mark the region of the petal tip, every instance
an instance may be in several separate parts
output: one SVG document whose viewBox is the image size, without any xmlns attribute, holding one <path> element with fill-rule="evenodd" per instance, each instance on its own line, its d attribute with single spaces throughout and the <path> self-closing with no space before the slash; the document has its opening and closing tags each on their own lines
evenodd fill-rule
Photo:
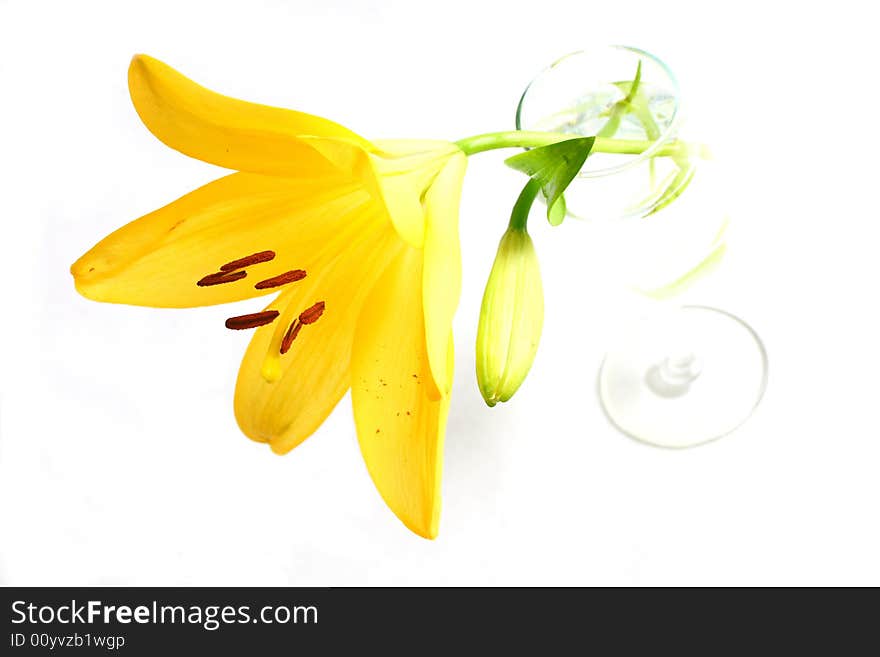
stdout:
<svg viewBox="0 0 880 657">
<path fill-rule="evenodd" d="M 97 270 L 95 265 L 85 262 L 82 258 L 70 266 L 70 272 L 73 278 L 74 287 L 78 294 L 87 299 L 100 302 L 110 302 L 112 301 L 105 292 L 104 287 L 100 284 Z"/>
<path fill-rule="evenodd" d="M 416 531 L 414 532 L 421 538 L 431 541 L 435 541 L 437 538 L 439 533 L 435 528 L 430 531 L 424 533 Z"/>
<path fill-rule="evenodd" d="M 268 444 L 273 454 L 277 456 L 283 456 L 287 454 L 292 450 L 293 446 L 287 444 L 283 444 L 279 441 L 269 441 Z"/>
<path fill-rule="evenodd" d="M 138 53 L 133 55 L 130 62 L 128 71 L 129 85 L 139 76 L 142 76 L 148 73 L 149 66 L 159 63 L 157 59 L 144 54 Z"/>
<path fill-rule="evenodd" d="M 411 519 L 403 517 L 394 510 L 394 513 L 406 528 L 421 538 L 432 541 L 437 539 L 439 532 L 439 513 L 435 512 L 428 518 Z"/>
</svg>

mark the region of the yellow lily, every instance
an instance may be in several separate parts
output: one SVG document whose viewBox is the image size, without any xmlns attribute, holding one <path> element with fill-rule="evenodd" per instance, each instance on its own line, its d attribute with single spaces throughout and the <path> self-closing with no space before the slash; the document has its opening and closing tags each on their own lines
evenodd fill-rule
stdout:
<svg viewBox="0 0 880 657">
<path fill-rule="evenodd" d="M 206 90 L 158 60 L 140 54 L 131 61 L 128 86 L 135 107 L 146 127 L 164 143 L 185 154 L 235 171 L 109 234 L 71 267 L 78 292 L 97 301 L 163 307 L 188 307 L 224 303 L 282 291 L 263 312 L 229 319 L 228 328 L 257 328 L 242 362 L 235 391 L 235 415 L 244 434 L 283 455 L 313 434 L 350 387 L 359 444 L 369 472 L 384 501 L 411 531 L 431 539 L 438 533 L 443 444 L 453 369 L 451 322 L 458 303 L 461 281 L 457 215 L 467 156 L 454 144 L 440 141 L 369 141 L 329 120 L 307 114 L 240 101 Z"/>
</svg>

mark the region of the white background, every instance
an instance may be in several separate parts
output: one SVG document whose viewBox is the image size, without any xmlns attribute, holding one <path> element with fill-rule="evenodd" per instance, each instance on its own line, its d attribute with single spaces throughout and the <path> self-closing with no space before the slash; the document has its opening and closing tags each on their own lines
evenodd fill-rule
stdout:
<svg viewBox="0 0 880 657">
<path fill-rule="evenodd" d="M 531 584 L 880 584 L 880 428 L 880 373 L 878 102 L 873 22 L 863 2 L 569 2 L 499 3 L 243 2 L 0 2 L 0 203 L 2 314 L 0 417 L 0 582 L 7 584 L 498 585 Z M 262 303 L 179 311 L 101 305 L 75 294 L 68 265 L 107 232 L 222 174 L 220 170 L 167 149 L 141 126 L 127 96 L 126 71 L 131 54 L 146 51 L 223 94 L 326 115 L 369 137 L 454 138 L 511 127 L 518 94 L 535 73 L 560 55 L 595 43 L 630 43 L 657 54 L 676 71 L 691 107 L 729 167 L 735 228 L 729 255 L 718 272 L 691 292 L 687 300 L 720 306 L 747 318 L 763 336 L 771 359 L 770 386 L 757 414 L 734 435 L 695 450 L 665 451 L 630 441 L 607 424 L 594 395 L 595 373 L 626 296 L 590 263 L 589 232 L 575 222 L 553 230 L 534 220 L 547 300 L 545 332 L 533 373 L 512 403 L 489 410 L 481 401 L 473 375 L 473 340 L 483 283 L 521 179 L 493 153 L 472 160 L 465 186 L 461 211 L 465 289 L 456 323 L 458 367 L 447 441 L 442 532 L 434 543 L 411 535 L 384 507 L 360 460 L 347 397 L 313 438 L 283 458 L 239 435 L 231 406 L 234 377 L 248 336 L 223 329 L 224 317 L 260 308 Z"/>
</svg>

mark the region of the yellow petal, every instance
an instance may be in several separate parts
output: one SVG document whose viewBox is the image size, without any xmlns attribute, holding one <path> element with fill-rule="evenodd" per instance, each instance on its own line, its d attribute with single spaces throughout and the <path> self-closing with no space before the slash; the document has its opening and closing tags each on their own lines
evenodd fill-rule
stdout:
<svg viewBox="0 0 880 657">
<path fill-rule="evenodd" d="M 439 523 L 443 444 L 448 407 L 448 397 L 438 400 L 431 399 L 427 393 L 431 377 L 425 346 L 420 282 L 423 252 L 404 245 L 403 251 L 387 269 L 368 298 L 358 323 L 352 355 L 352 402 L 360 447 L 369 472 L 384 501 L 409 529 L 426 538 L 436 538 Z"/>
<path fill-rule="evenodd" d="M 467 160 L 464 154 L 458 153 L 450 158 L 431 186 L 425 197 L 426 229 L 424 249 L 423 296 L 427 352 L 434 381 L 441 395 L 448 395 L 452 385 L 453 370 L 448 348 L 453 318 L 458 305 L 461 289 L 461 262 L 458 221 L 460 196 Z"/>
<path fill-rule="evenodd" d="M 237 100 L 211 91 L 195 83 L 164 63 L 146 55 L 138 55 L 133 58 L 129 70 L 129 87 L 131 98 L 142 121 L 155 136 L 169 146 L 192 157 L 227 168 L 250 172 L 314 177 L 330 172 L 333 165 L 298 137 L 305 136 L 333 138 L 347 142 L 351 148 L 370 149 L 369 142 L 334 122 L 309 114 Z"/>
<path fill-rule="evenodd" d="M 278 291 L 273 289 L 257 290 L 254 286 L 258 281 L 298 268 L 309 272 L 324 254 L 338 252 L 348 239 L 363 232 L 374 216 L 363 211 L 376 205 L 362 186 L 343 179 L 307 181 L 238 173 L 219 179 L 115 231 L 82 256 L 71 268 L 78 290 L 85 296 L 98 301 L 162 307 L 188 307 L 230 302 Z M 246 279 L 201 288 L 196 283 L 228 262 L 262 251 L 275 251 L 274 260 L 248 267 Z"/>
<path fill-rule="evenodd" d="M 383 200 L 395 229 L 404 241 L 416 248 L 422 248 L 425 239 L 426 219 L 422 203 L 424 194 L 448 159 L 456 154 L 463 155 L 455 145 L 448 142 L 421 140 L 385 140 L 375 142 L 376 151 L 368 155 L 376 180 L 378 193 Z"/>
<path fill-rule="evenodd" d="M 257 329 L 246 352 L 239 373 L 235 395 L 235 414 L 242 431 L 253 440 L 269 443 L 275 453 L 286 453 L 311 435 L 330 413 L 349 387 L 351 351 L 356 322 L 366 297 L 388 263 L 400 249 L 401 243 L 382 217 L 382 211 L 377 205 L 371 212 L 379 229 L 366 233 L 332 260 L 318 265 L 312 275 L 287 289 L 270 307 L 283 313 L 273 324 Z M 281 341 L 291 323 L 301 312 L 318 302 L 324 302 L 324 312 L 316 322 L 303 326 L 287 353 L 280 354 Z"/>
</svg>

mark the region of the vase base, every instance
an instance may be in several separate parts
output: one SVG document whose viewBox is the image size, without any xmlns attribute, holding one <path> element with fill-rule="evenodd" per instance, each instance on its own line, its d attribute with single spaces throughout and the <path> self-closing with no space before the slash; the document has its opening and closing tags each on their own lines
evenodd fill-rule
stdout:
<svg viewBox="0 0 880 657">
<path fill-rule="evenodd" d="M 660 447 L 681 448 L 699 445 L 727 435 L 745 422 L 760 402 L 766 387 L 768 363 L 765 349 L 757 334 L 742 320 L 721 310 L 699 306 L 685 306 L 666 313 L 662 316 L 643 319 L 622 334 L 617 344 L 607 353 L 600 369 L 598 385 L 600 400 L 607 417 L 620 431 L 637 440 Z"/>
</svg>

